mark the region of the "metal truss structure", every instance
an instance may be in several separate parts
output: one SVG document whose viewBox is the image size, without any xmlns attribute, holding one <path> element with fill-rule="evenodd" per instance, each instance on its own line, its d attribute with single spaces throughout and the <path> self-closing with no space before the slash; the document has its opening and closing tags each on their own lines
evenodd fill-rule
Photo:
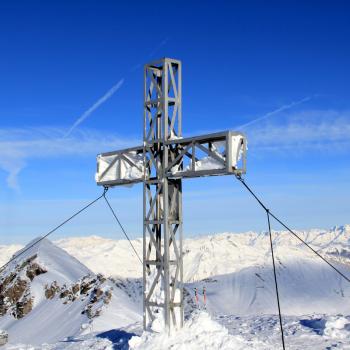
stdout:
<svg viewBox="0 0 350 350">
<path fill-rule="evenodd" d="M 246 173 L 246 137 L 241 133 L 229 131 L 194 137 L 182 138 L 182 119 L 181 106 L 182 98 L 181 61 L 166 58 L 145 65 L 144 72 L 144 139 L 143 146 L 98 155 L 96 181 L 98 185 L 113 186 L 143 182 L 143 247 L 144 329 L 148 328 L 155 318 L 161 318 L 168 329 L 181 327 L 183 325 L 184 311 L 183 284 L 182 219 L 182 178 L 236 174 Z"/>
</svg>

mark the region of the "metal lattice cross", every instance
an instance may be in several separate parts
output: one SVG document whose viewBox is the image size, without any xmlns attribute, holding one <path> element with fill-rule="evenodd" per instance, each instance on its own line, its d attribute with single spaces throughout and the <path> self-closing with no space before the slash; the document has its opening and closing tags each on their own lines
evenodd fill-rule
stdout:
<svg viewBox="0 0 350 350">
<path fill-rule="evenodd" d="M 236 174 L 244 174 L 246 169 L 246 138 L 242 133 L 229 131 L 187 138 L 182 138 L 182 119 L 181 106 L 182 98 L 181 61 L 166 58 L 144 65 L 144 121 L 143 146 L 136 147 L 98 155 L 96 180 L 97 184 L 110 187 L 143 182 L 143 301 L 144 329 L 148 328 L 157 316 L 161 318 L 167 328 L 179 327 L 183 326 L 184 310 L 182 232 L 182 178 Z"/>
</svg>

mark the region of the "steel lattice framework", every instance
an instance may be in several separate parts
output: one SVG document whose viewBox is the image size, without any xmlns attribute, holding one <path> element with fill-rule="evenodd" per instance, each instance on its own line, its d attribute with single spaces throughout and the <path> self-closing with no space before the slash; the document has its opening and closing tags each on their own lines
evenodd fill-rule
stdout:
<svg viewBox="0 0 350 350">
<path fill-rule="evenodd" d="M 160 315 L 168 329 L 182 326 L 184 317 L 182 227 L 183 222 L 182 209 L 182 178 L 205 176 L 237 174 L 245 173 L 246 165 L 246 139 L 242 133 L 229 131 L 187 138 L 182 138 L 182 95 L 181 62 L 174 59 L 165 58 L 145 65 L 144 70 L 144 121 L 143 146 L 105 153 L 98 155 L 96 180 L 98 185 L 113 186 L 143 182 L 143 251 L 144 329 L 148 328 L 154 319 Z"/>
<path fill-rule="evenodd" d="M 143 281 L 145 287 L 144 308 L 144 327 L 155 318 L 154 312 L 160 307 L 164 308 L 164 314 L 165 324 L 182 325 L 183 315 L 183 287 L 182 238 L 182 179 L 169 179 L 168 172 L 169 166 L 179 155 L 179 148 L 166 141 L 170 139 L 182 136 L 181 123 L 181 63 L 175 60 L 165 59 L 145 66 L 144 77 L 144 153 L 146 169 L 146 174 L 143 186 L 144 190 L 144 228 L 143 251 L 144 256 Z M 157 285 L 164 287 L 156 290 Z M 150 269 L 153 264 L 155 270 Z M 164 296 L 158 295 L 164 292 Z"/>
</svg>

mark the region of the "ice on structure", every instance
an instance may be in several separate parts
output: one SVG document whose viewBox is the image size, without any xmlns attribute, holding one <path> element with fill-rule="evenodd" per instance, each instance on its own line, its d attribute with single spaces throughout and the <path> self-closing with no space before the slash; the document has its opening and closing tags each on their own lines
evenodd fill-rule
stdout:
<svg viewBox="0 0 350 350">
<path fill-rule="evenodd" d="M 155 318 L 152 322 L 150 327 L 153 332 L 161 333 L 166 331 L 165 324 L 164 313 L 164 309 L 160 308 L 155 312 L 155 308 L 152 308 Z M 163 284 L 163 280 L 161 277 L 160 280 L 155 287 L 150 300 L 159 304 L 163 304 L 165 299 L 164 289 Z M 152 283 L 155 278 L 158 270 L 154 269 L 149 276 L 146 281 L 146 290 L 145 288 L 146 294 L 150 290 Z M 178 304 L 181 300 L 181 292 L 179 288 L 175 289 L 174 302 Z M 179 320 L 181 316 L 181 310 L 179 307 L 175 307 L 174 310 L 176 319 Z"/>
<path fill-rule="evenodd" d="M 156 317 L 152 323 L 151 328 L 154 332 L 160 332 L 164 330 L 165 325 L 163 308 L 155 309 L 157 308 L 152 308 L 153 312 Z M 158 304 L 163 304 L 165 297 L 163 284 L 163 280 L 161 277 L 156 284 L 153 290 L 150 300 Z M 153 268 L 150 274 L 146 280 L 145 293 L 148 294 L 151 288 L 153 283 L 157 276 L 158 272 L 157 268 Z"/>
<path fill-rule="evenodd" d="M 206 156 L 195 162 L 195 170 L 197 171 L 204 170 L 221 169 L 225 168 L 225 164 L 224 163 L 226 154 L 226 142 L 224 141 L 217 141 L 219 142 L 215 142 L 211 145 L 213 146 L 212 152 L 214 152 L 217 156 L 223 160 L 223 162 L 222 162 L 211 156 Z M 186 170 L 190 170 L 191 166 L 187 166 Z"/>
<path fill-rule="evenodd" d="M 98 171 L 95 176 L 96 182 L 103 182 L 123 180 L 125 181 L 142 180 L 144 175 L 144 163 L 143 154 L 135 151 L 131 151 L 122 155 L 129 160 L 129 162 L 119 157 L 119 155 L 111 155 L 107 156 L 99 155 L 97 159 L 98 163 Z M 212 150 L 223 162 L 209 155 L 202 158 L 195 162 L 195 170 L 197 171 L 206 170 L 225 169 L 226 151 L 226 141 L 219 141 L 212 144 L 213 148 Z M 243 136 L 239 135 L 235 135 L 230 138 L 232 153 L 232 166 L 236 167 L 243 154 Z M 191 164 L 187 165 L 184 170 L 180 169 L 181 162 L 175 165 L 170 171 L 174 174 L 183 171 L 187 171 L 191 170 Z M 181 138 L 172 133 L 170 139 L 181 139 Z M 115 160 L 117 156 L 119 160 Z"/>
<path fill-rule="evenodd" d="M 223 162 L 221 162 L 214 158 L 210 156 L 209 156 L 202 158 L 202 159 L 195 162 L 195 170 L 197 171 L 204 170 L 221 169 L 225 168 L 225 166 Z M 190 166 L 188 166 L 187 170 L 190 170 Z"/>
<path fill-rule="evenodd" d="M 178 136 L 172 131 L 174 130 L 171 130 L 169 140 L 178 140 L 184 138 L 179 136 Z"/>
<path fill-rule="evenodd" d="M 144 171 L 143 154 L 141 153 L 136 153 L 136 151 L 133 151 L 123 154 L 130 162 L 130 163 L 124 159 L 119 158 L 116 162 L 115 160 L 118 155 L 103 156 L 99 155 L 97 159 L 98 163 L 98 171 L 95 177 L 96 182 L 112 181 L 119 180 L 124 180 L 128 181 L 142 179 Z M 113 162 L 114 163 L 104 175 L 104 173 Z M 133 165 L 129 164 L 132 163 Z"/>
<path fill-rule="evenodd" d="M 195 171 L 208 170 L 216 170 L 223 169 L 227 166 L 225 165 L 226 157 L 226 141 L 217 141 L 212 144 L 213 148 L 212 151 L 215 155 L 223 160 L 223 162 L 219 161 L 218 159 L 211 156 L 210 155 L 203 157 L 195 162 Z M 243 143 L 244 139 L 242 135 L 235 135 L 231 137 L 232 161 L 232 166 L 236 168 L 243 155 Z M 171 170 L 173 174 L 183 171 L 180 168 L 181 163 L 173 166 Z M 184 171 L 190 171 L 192 168 L 192 164 L 188 164 L 184 169 Z"/>
<path fill-rule="evenodd" d="M 243 153 L 243 144 L 244 140 L 243 136 L 239 135 L 234 135 L 231 137 L 232 151 L 232 166 L 235 168 L 242 157 Z"/>
</svg>

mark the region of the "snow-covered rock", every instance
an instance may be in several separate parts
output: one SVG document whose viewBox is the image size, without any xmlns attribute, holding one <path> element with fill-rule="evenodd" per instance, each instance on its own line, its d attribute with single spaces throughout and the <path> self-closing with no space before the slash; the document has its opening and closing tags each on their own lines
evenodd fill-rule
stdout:
<svg viewBox="0 0 350 350">
<path fill-rule="evenodd" d="M 14 255 L 14 260 L 7 265 L 0 273 L 0 317 L 0 328 L 6 330 L 9 334 L 9 340 L 16 343 L 41 344 L 45 342 L 55 342 L 70 336 L 74 336 L 84 331 L 83 324 L 94 324 L 97 330 L 100 324 L 106 323 L 106 318 L 111 319 L 120 326 L 139 319 L 138 308 L 123 291 L 101 275 L 94 273 L 72 256 L 45 238 L 34 245 L 38 241 L 33 241 Z M 111 315 L 106 316 L 103 312 L 108 304 Z"/>
</svg>

